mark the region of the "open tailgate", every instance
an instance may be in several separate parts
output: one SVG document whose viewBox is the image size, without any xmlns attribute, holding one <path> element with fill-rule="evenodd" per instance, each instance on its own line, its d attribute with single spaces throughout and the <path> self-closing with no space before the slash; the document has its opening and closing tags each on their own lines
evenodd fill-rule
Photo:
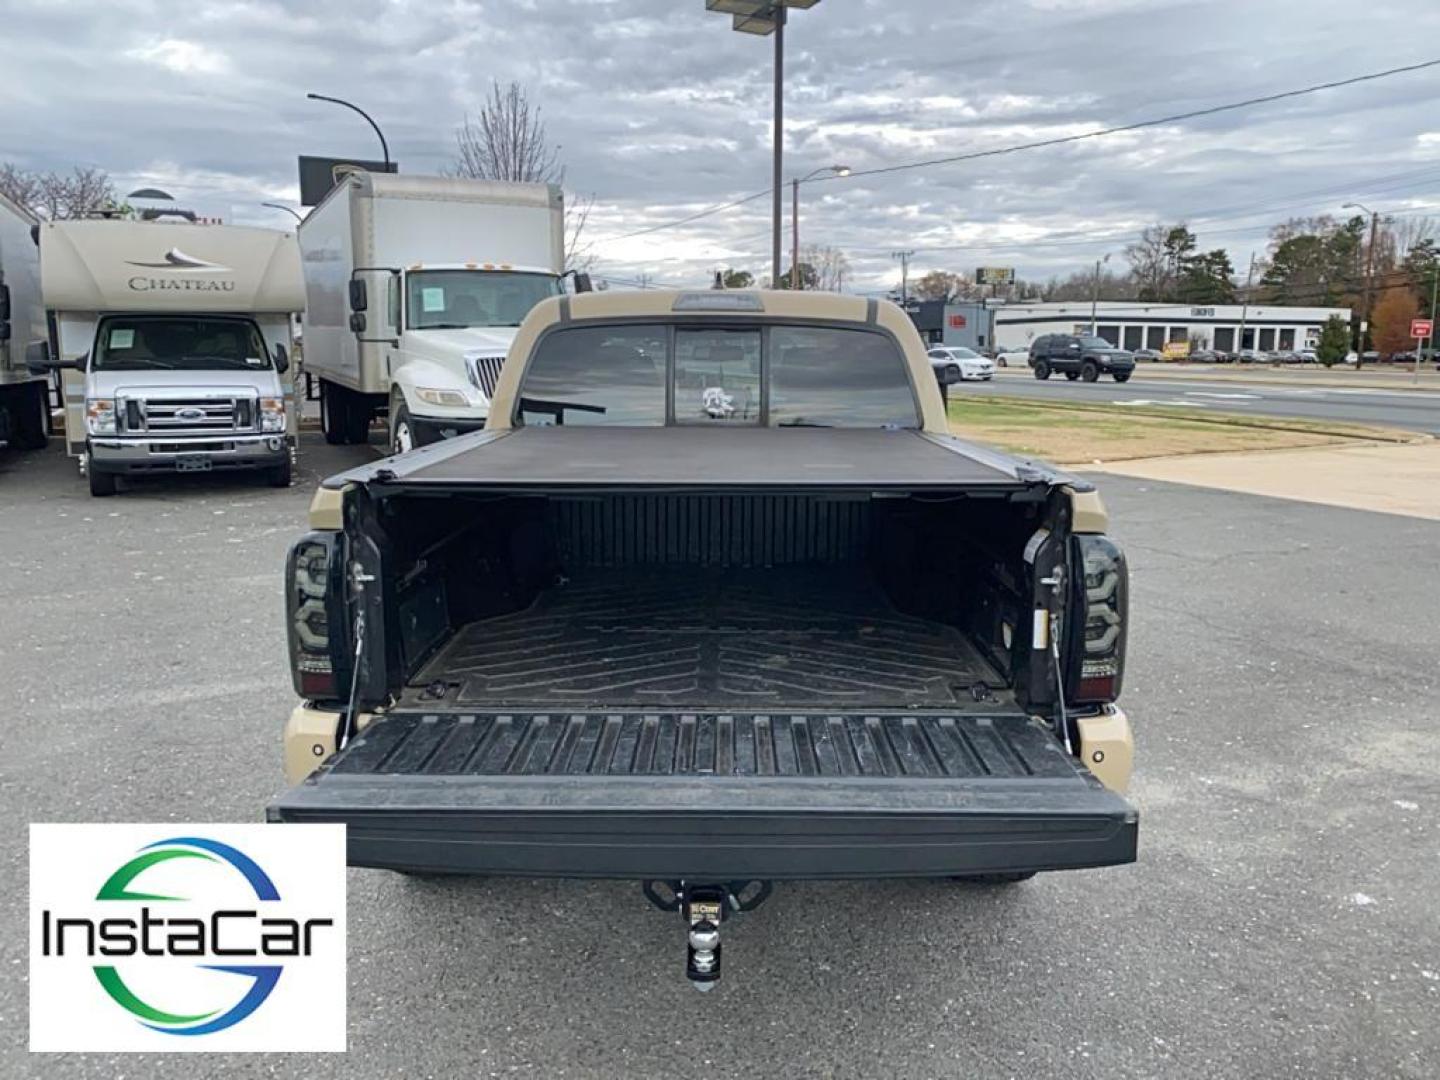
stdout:
<svg viewBox="0 0 1440 1080">
<path fill-rule="evenodd" d="M 1039 724 L 1021 715 L 925 714 L 727 714 L 643 713 L 567 714 L 401 712 L 381 718 L 311 778 L 280 796 L 266 812 L 270 821 L 345 823 L 351 865 L 422 871 L 619 878 L 723 880 L 927 876 L 1081 868 L 1132 862 L 1136 856 L 1138 813 L 1125 799 L 1105 788 Z"/>
</svg>

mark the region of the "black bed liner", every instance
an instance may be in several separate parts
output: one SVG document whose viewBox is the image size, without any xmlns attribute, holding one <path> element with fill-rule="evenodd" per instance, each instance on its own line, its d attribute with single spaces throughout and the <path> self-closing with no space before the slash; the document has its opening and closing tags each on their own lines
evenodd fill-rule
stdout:
<svg viewBox="0 0 1440 1080">
<path fill-rule="evenodd" d="M 375 480 L 407 486 L 467 486 L 490 490 L 559 492 L 600 487 L 683 489 L 688 488 L 801 489 L 830 488 L 918 490 L 923 489 L 983 488 L 1003 492 L 1069 479 L 1043 465 L 1019 461 L 985 447 L 948 437 L 909 430 L 794 428 L 719 429 L 689 426 L 648 428 L 553 426 L 480 433 L 429 446 L 327 479 L 327 486 Z"/>
<path fill-rule="evenodd" d="M 351 865 L 413 870 L 502 874 L 716 880 L 919 876 L 1078 868 L 1134 861 L 1138 822 L 1128 802 L 1101 786 L 1039 723 L 1018 715 L 911 714 L 400 713 L 378 720 L 316 775 L 280 797 L 267 811 L 274 822 L 344 822 Z"/>
<path fill-rule="evenodd" d="M 1011 697 L 1001 676 L 954 627 L 896 612 L 862 565 L 757 570 L 689 567 L 594 569 L 543 592 L 529 609 L 464 626 L 417 675 L 403 701 L 423 707 L 426 686 L 446 684 L 446 707 L 578 709 L 661 707 L 711 710 L 792 708 L 811 711 L 820 707 L 898 709 L 921 706 L 983 710 Z"/>
</svg>

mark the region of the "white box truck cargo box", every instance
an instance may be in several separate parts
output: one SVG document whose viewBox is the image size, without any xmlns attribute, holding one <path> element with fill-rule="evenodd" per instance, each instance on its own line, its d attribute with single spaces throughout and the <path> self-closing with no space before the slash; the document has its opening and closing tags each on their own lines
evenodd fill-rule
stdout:
<svg viewBox="0 0 1440 1080">
<path fill-rule="evenodd" d="M 397 450 L 483 427 L 498 371 L 519 323 L 536 302 L 563 291 L 564 221 L 562 194 L 557 185 L 356 172 L 344 178 L 298 228 L 308 296 L 303 331 L 305 376 L 319 383 L 322 423 L 329 442 L 363 442 L 374 415 L 388 413 L 391 448 Z"/>
</svg>

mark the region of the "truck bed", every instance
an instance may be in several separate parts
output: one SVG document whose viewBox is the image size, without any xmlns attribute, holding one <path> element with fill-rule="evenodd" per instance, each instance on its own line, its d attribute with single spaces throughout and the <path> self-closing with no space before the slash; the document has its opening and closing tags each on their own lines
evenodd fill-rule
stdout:
<svg viewBox="0 0 1440 1080">
<path fill-rule="evenodd" d="M 701 567 L 636 567 L 592 570 L 543 592 L 527 610 L 465 625 L 417 675 L 403 697 L 404 705 L 425 708 L 443 685 L 445 706 L 481 709 L 672 709 L 721 710 L 925 707 L 982 711 L 1013 700 L 1000 674 L 956 628 L 897 612 L 860 564 L 762 570 Z"/>
</svg>

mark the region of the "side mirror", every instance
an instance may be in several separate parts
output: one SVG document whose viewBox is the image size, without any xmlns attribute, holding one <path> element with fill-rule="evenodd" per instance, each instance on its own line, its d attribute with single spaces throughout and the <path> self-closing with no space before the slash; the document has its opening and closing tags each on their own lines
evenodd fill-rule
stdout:
<svg viewBox="0 0 1440 1080">
<path fill-rule="evenodd" d="M 349 328 L 353 333 L 360 334 L 365 332 L 367 323 L 365 314 L 358 312 L 350 314 L 349 323 Z M 364 282 L 358 282 L 363 286 Z M 352 286 L 357 283 L 352 282 Z"/>
<path fill-rule="evenodd" d="M 1070 350 L 1078 351 L 1080 348 L 1079 342 L 1070 342 L 1068 346 Z"/>
<path fill-rule="evenodd" d="M 275 369 L 278 374 L 283 375 L 288 371 L 290 364 L 287 351 L 284 345 L 277 343 L 274 348 L 274 363 Z"/>
<path fill-rule="evenodd" d="M 11 312 L 11 299 L 10 290 L 8 285 L 0 285 L 0 322 L 6 321 L 10 318 Z M 0 340 L 5 339 L 0 336 Z"/>
<path fill-rule="evenodd" d="M 576 293 L 587 293 L 593 291 L 593 286 L 591 277 L 588 273 L 578 272 L 574 274 L 574 288 Z"/>
<path fill-rule="evenodd" d="M 72 360 L 52 356 L 48 341 L 41 340 L 27 345 L 25 352 L 25 364 L 30 373 L 36 375 L 47 375 L 54 370 L 70 369 L 84 371 L 88 358 L 88 354 Z"/>
<path fill-rule="evenodd" d="M 368 308 L 368 292 L 365 280 L 356 278 L 349 281 L 349 306 L 353 312 L 365 312 Z"/>
</svg>

